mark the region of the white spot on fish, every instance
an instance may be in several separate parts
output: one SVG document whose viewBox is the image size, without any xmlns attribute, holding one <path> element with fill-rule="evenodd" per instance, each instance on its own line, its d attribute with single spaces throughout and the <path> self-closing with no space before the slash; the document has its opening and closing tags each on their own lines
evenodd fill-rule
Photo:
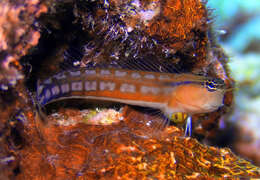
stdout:
<svg viewBox="0 0 260 180">
<path fill-rule="evenodd" d="M 111 74 L 109 70 L 101 70 L 100 73 L 102 75 L 110 75 Z"/>
<path fill-rule="evenodd" d="M 96 74 L 96 70 L 87 70 L 84 72 L 88 75 L 95 75 Z"/>
<path fill-rule="evenodd" d="M 149 79 L 155 79 L 155 76 L 152 74 L 147 74 L 143 76 L 146 78 Z"/>
<path fill-rule="evenodd" d="M 100 84 L 100 90 L 106 90 L 113 91 L 115 88 L 115 83 L 113 82 L 107 82 L 101 81 Z"/>
<path fill-rule="evenodd" d="M 77 82 L 72 82 L 71 85 L 71 90 L 74 91 L 82 91 L 83 90 L 83 86 L 81 81 Z"/>
<path fill-rule="evenodd" d="M 54 96 L 59 94 L 60 90 L 58 86 L 54 86 L 54 88 L 53 86 L 51 90 L 52 92 L 53 97 Z"/>
<path fill-rule="evenodd" d="M 94 90 L 94 91 L 97 90 L 97 82 L 95 81 L 86 81 L 85 84 L 85 91 L 89 91 Z"/>
<path fill-rule="evenodd" d="M 172 93 L 173 89 L 174 88 L 163 87 L 165 88 L 162 88 L 164 94 L 166 95 L 170 95 Z"/>
<path fill-rule="evenodd" d="M 136 79 L 141 78 L 141 75 L 139 73 L 135 72 L 134 71 L 131 75 L 131 77 Z"/>
<path fill-rule="evenodd" d="M 159 75 L 159 80 L 170 80 L 170 77 L 167 75 Z"/>
<path fill-rule="evenodd" d="M 127 75 L 127 72 L 123 71 L 116 70 L 115 72 L 115 76 L 119 77 L 123 77 Z"/>
<path fill-rule="evenodd" d="M 62 93 L 68 93 L 70 91 L 69 84 L 63 84 L 62 83 L 61 88 Z"/>
<path fill-rule="evenodd" d="M 69 71 L 70 75 L 73 76 L 80 76 L 81 72 L 79 71 Z"/>
<path fill-rule="evenodd" d="M 124 85 L 123 83 L 120 87 L 120 91 L 122 92 L 126 92 L 135 93 L 136 92 L 136 88 L 135 85 L 129 84 L 124 83 Z"/>
<path fill-rule="evenodd" d="M 142 85 L 140 91 L 142 92 L 140 93 L 147 94 L 151 93 L 156 95 L 157 94 L 160 92 L 160 89 L 155 87 L 143 86 Z"/>
</svg>

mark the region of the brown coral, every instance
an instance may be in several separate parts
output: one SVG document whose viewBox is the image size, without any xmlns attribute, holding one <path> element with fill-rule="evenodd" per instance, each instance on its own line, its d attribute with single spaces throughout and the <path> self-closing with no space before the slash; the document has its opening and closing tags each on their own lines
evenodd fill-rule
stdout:
<svg viewBox="0 0 260 180">
<path fill-rule="evenodd" d="M 18 62 L 19 58 L 27 53 L 29 49 L 37 44 L 40 37 L 40 33 L 36 30 L 33 29 L 32 25 L 34 22 L 35 18 L 39 17 L 40 14 L 47 11 L 47 7 L 37 1 L 27 1 L 14 4 L 8 1 L 2 1 L 0 4 L 0 42 L 1 62 L 0 85 L 2 90 L 7 90 L 9 86 L 14 86 L 17 80 L 22 79 L 22 75 L 14 66 L 19 66 Z"/>
<path fill-rule="evenodd" d="M 260 169 L 246 161 L 236 156 L 228 149 L 220 149 L 203 145 L 193 138 L 182 136 L 182 131 L 175 127 L 171 127 L 159 132 L 149 132 L 149 126 L 145 127 L 144 123 L 140 123 L 140 119 L 149 120 L 152 118 L 132 109 L 126 108 L 124 114 L 125 120 L 116 125 L 100 126 L 90 125 L 82 123 L 66 126 L 54 124 L 54 119 L 47 124 L 43 125 L 38 124 L 38 128 L 34 127 L 30 128 L 31 135 L 27 137 L 27 141 L 33 141 L 34 143 L 20 151 L 20 168 L 23 173 L 19 174 L 18 179 L 34 179 L 38 178 L 51 179 L 82 179 L 86 178 L 91 179 L 115 179 L 119 178 L 126 179 L 148 179 L 152 178 L 161 179 L 185 178 L 192 179 L 198 178 L 229 177 L 258 177 L 260 174 Z M 40 137 L 37 133 L 38 129 L 40 133 Z"/>
</svg>

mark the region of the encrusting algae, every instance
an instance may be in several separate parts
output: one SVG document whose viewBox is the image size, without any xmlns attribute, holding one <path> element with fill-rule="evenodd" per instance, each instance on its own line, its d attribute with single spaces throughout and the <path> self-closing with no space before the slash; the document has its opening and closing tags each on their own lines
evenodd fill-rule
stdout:
<svg viewBox="0 0 260 180">
<path fill-rule="evenodd" d="M 16 72 L 11 74 L 17 82 L 12 84 L 9 76 L 0 76 L 1 89 L 0 94 L 1 107 L 0 140 L 2 149 L 0 153 L 0 179 L 173 179 L 177 178 L 196 179 L 255 177 L 260 177 L 260 168 L 235 155 L 228 148 L 218 148 L 201 144 L 200 139 L 215 136 L 216 129 L 219 119 L 229 114 L 233 100 L 233 82 L 225 65 L 228 59 L 214 40 L 210 22 L 210 18 L 204 2 L 197 0 L 160 1 L 156 0 L 143 1 L 139 0 L 129 1 L 114 0 L 108 1 L 73 1 L 59 2 L 50 0 L 40 1 L 26 1 L 12 2 L 6 1 L 0 3 L 0 8 L 12 9 L 8 12 L 20 15 L 13 21 L 8 21 L 9 13 L 2 15 L 0 22 L 9 22 L 10 26 L 6 27 L 0 26 L 0 32 L 12 32 L 17 37 L 15 43 L 10 35 L 2 33 L 1 52 L 5 54 L 1 60 L 1 67 L 7 72 Z M 53 76 L 59 72 L 69 72 L 76 67 L 87 68 L 101 67 L 105 69 L 119 67 L 139 72 L 144 71 L 160 73 L 196 74 L 205 77 L 219 79 L 224 82 L 226 90 L 224 94 L 223 106 L 219 105 L 215 109 L 197 114 L 188 114 L 192 119 L 192 137 L 185 137 L 183 125 L 168 124 L 163 116 L 152 110 L 145 107 L 133 106 L 125 101 L 121 104 L 107 103 L 102 100 L 91 102 L 86 99 L 60 100 L 54 103 L 46 105 L 39 100 L 39 83 Z M 54 86 L 49 95 L 55 98 L 56 93 L 67 88 L 59 89 Z M 8 66 L 4 66 L 7 61 L 5 57 L 14 57 L 16 60 Z M 70 86 L 71 90 L 79 89 L 82 85 L 76 83 Z M 49 97 L 45 90 L 44 98 Z M 211 83 L 208 87 L 214 89 Z M 37 47 L 28 51 L 33 46 Z"/>
</svg>

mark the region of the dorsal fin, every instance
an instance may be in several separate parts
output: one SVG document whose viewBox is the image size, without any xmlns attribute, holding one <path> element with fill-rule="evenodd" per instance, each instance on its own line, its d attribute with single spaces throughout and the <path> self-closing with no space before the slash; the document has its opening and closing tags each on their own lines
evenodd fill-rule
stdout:
<svg viewBox="0 0 260 180">
<path fill-rule="evenodd" d="M 80 67 L 93 68 L 112 68 L 125 69 L 134 70 L 145 71 L 156 72 L 175 73 L 179 73 L 183 72 L 182 68 L 177 66 L 177 64 L 173 62 L 174 57 L 171 59 L 158 58 L 157 56 L 152 53 L 141 57 L 125 57 L 118 59 L 113 59 L 103 62 L 89 62 L 86 64 L 84 64 L 86 60 L 85 58 L 84 60 L 84 54 L 82 49 L 74 47 L 70 47 L 69 49 L 64 52 L 64 60 L 60 65 L 62 70 L 69 70 Z"/>
</svg>

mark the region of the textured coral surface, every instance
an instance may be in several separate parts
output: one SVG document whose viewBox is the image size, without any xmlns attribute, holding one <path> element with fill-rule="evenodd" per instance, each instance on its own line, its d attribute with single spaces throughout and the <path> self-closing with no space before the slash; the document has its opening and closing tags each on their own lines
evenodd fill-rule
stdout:
<svg viewBox="0 0 260 180">
<path fill-rule="evenodd" d="M 28 50 L 37 44 L 40 37 L 40 33 L 32 27 L 35 18 L 40 16 L 40 13 L 47 12 L 47 8 L 41 3 L 37 1 L 10 1 L 4 0 L 0 2 L 0 115 L 0 179 L 7 179 L 13 177 L 14 173 L 19 172 L 17 168 L 17 161 L 18 156 L 16 150 L 22 147 L 22 140 L 20 137 L 21 134 L 16 131 L 24 125 L 17 125 L 13 119 L 14 115 L 23 109 L 30 109 L 28 95 L 23 83 L 22 80 L 24 76 L 21 70 L 21 66 L 19 62 L 20 58 L 28 52 Z"/>
<path fill-rule="evenodd" d="M 210 131 L 216 128 L 220 117 L 225 116 L 230 111 L 233 95 L 231 90 L 225 94 L 224 105 L 216 112 L 194 116 L 194 137 L 184 137 L 182 129 L 171 125 L 165 129 L 160 126 L 163 119 L 126 106 L 119 113 L 114 109 L 102 110 L 102 116 L 97 118 L 95 110 L 87 109 L 82 117 L 78 105 L 72 109 L 59 110 L 57 114 L 51 112 L 48 116 L 40 111 L 34 96 L 37 79 L 42 79 L 50 76 L 61 68 L 66 50 L 71 44 L 83 47 L 83 60 L 78 63 L 83 66 L 89 63 L 105 62 L 122 62 L 126 65 L 131 61 L 136 61 L 145 66 L 152 65 L 153 60 L 159 60 L 162 64 L 166 63 L 182 72 L 189 72 L 223 78 L 229 88 L 233 88 L 233 81 L 229 76 L 226 67 L 227 58 L 220 47 L 210 37 L 210 27 L 207 11 L 203 3 L 199 0 L 155 1 L 101 1 L 97 0 L 89 1 L 22 1 L 13 2 L 5 0 L 0 3 L 0 45 L 1 50 L 0 95 L 0 179 L 135 179 L 163 179 L 182 178 L 247 177 L 260 177 L 260 169 L 249 162 L 237 157 L 228 149 L 221 149 L 204 145 L 194 138 L 199 134 L 204 137 L 216 135 Z M 110 125 L 102 125 L 104 116 L 107 116 L 105 123 Z M 100 122 L 94 125 L 93 116 Z M 28 76 L 25 66 L 30 66 Z M 151 12 L 154 19 L 148 19 Z M 99 109 L 102 103 L 96 105 Z M 23 69 L 19 63 L 23 62 Z M 67 62 L 62 65 L 67 66 Z M 36 45 L 35 49 L 31 48 Z"/>
<path fill-rule="evenodd" d="M 18 175 L 18 179 L 36 179 L 36 177 L 42 179 L 85 179 L 116 179 L 120 178 L 125 179 L 165 179 L 182 178 L 217 177 L 256 177 L 260 175 L 260 168 L 254 166 L 248 162 L 236 156 L 228 149 L 220 149 L 213 147 L 202 145 L 195 139 L 188 137 L 183 137 L 183 132 L 179 129 L 173 126 L 161 131 L 153 132 L 152 128 L 145 124 L 152 118 L 130 108 L 126 107 L 123 113 L 125 120 L 117 124 L 104 126 L 79 123 L 72 125 L 56 125 L 54 119 L 50 122 L 46 124 L 39 124 L 35 127 L 31 127 L 29 131 L 30 136 L 26 138 L 28 142 L 33 141 L 34 143 L 20 151 L 20 169 L 22 173 Z"/>
</svg>

